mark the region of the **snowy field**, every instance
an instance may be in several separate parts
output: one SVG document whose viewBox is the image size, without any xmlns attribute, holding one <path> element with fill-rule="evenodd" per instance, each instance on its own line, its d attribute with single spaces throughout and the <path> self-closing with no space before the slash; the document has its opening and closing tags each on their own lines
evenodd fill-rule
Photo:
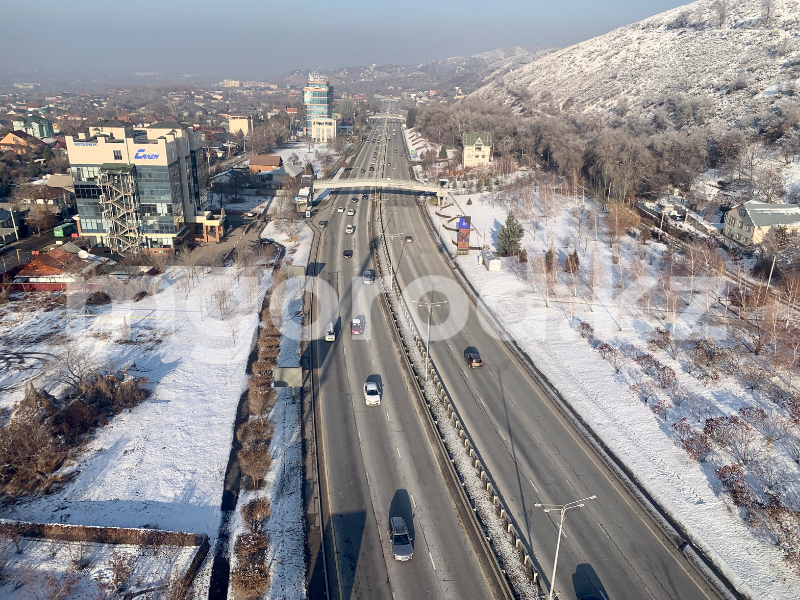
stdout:
<svg viewBox="0 0 800 600">
<path fill-rule="evenodd" d="M 14 303 L 4 306 L 0 334 L 4 353 L 23 351 L 40 358 L 32 371 L 8 370 L 0 371 L 0 386 L 7 390 L 0 398 L 0 406 L 7 408 L 22 398 L 25 378 L 57 394 L 59 371 L 67 354 L 82 356 L 89 364 L 108 367 L 150 379 L 147 388 L 152 394 L 145 402 L 118 415 L 101 428 L 62 471 L 74 475 L 60 492 L 7 506 L 2 517 L 29 521 L 122 527 L 143 527 L 208 534 L 212 545 L 220 522 L 220 507 L 236 409 L 247 382 L 245 370 L 256 329 L 260 303 L 271 282 L 271 273 L 255 267 L 245 271 L 235 268 L 195 268 L 192 273 L 181 267 L 170 267 L 167 272 L 139 284 L 155 293 L 138 302 L 122 299 L 133 284 L 111 283 L 105 286 L 115 301 L 109 305 L 84 309 L 82 304 L 51 311 L 14 312 Z M 70 305 L 82 291 L 76 290 L 68 293 Z"/>
<path fill-rule="evenodd" d="M 170 546 L 151 550 L 136 546 L 35 539 L 23 539 L 20 545 L 21 553 L 16 553 L 12 545 L 6 548 L 3 558 L 5 585 L 0 582 L 0 593 L 5 600 L 26 600 L 32 598 L 103 598 L 103 593 L 123 581 L 125 589 L 131 591 L 164 586 L 172 582 L 186 570 L 197 551 L 197 547 L 184 547 Z"/>
<path fill-rule="evenodd" d="M 695 461 L 683 450 L 672 424 L 685 417 L 690 425 L 702 430 L 705 417 L 729 416 L 748 406 L 763 409 L 772 423 L 787 424 L 787 420 L 768 392 L 776 386 L 787 388 L 785 377 L 770 371 L 766 376 L 771 380 L 755 390 L 743 385 L 741 377 L 723 373 L 718 381 L 702 383 L 699 371 L 686 354 L 647 347 L 651 332 L 657 327 L 669 329 L 677 340 L 697 333 L 726 343 L 727 329 L 718 326 L 723 308 L 715 303 L 708 320 L 706 299 L 725 285 L 724 278 L 697 278 L 690 293 L 687 278 L 674 278 L 674 290 L 688 301 L 672 312 L 655 308 L 660 299 L 652 298 L 652 306 L 641 303 L 648 290 L 656 290 L 666 247 L 652 243 L 639 249 L 636 240 L 623 236 L 620 264 L 613 264 L 609 243 L 603 243 L 602 222 L 599 242 L 593 242 L 594 220 L 578 234 L 575 215 L 593 207 L 557 196 L 562 208 L 548 219 L 519 217 L 526 231 L 522 243 L 531 261 L 526 264 L 504 259 L 502 271 L 490 272 L 478 263 L 477 252 L 454 259 L 496 317 L 585 420 L 658 501 L 684 528 L 693 541 L 744 591 L 755 596 L 789 600 L 800 597 L 800 580 L 784 561 L 769 532 L 748 527 L 740 511 L 723 490 L 714 470 L 735 462 L 737 447 L 724 448 L 716 444 L 704 462 Z M 781 492 L 787 504 L 796 503 L 800 473 L 789 449 L 793 434 L 771 441 L 759 433 L 752 436 L 755 452 L 746 478 L 756 492 L 766 488 L 764 473 L 755 476 L 759 463 L 773 473 L 774 490 Z M 455 197 L 457 204 L 440 211 L 449 217 L 464 213 L 472 217 L 472 246 L 481 245 L 484 231 L 489 245 L 494 249 L 499 229 L 506 219 L 509 210 L 492 194 Z M 679 383 L 667 394 L 632 358 L 638 351 L 652 354 L 661 365 L 674 369 Z M 554 249 L 558 262 L 556 277 L 548 284 L 536 271 L 548 246 Z M 577 245 L 581 268 L 575 279 L 564 270 L 565 259 Z M 617 351 L 618 369 L 595 348 L 605 342 Z M 581 337 L 576 328 L 584 321 L 595 330 L 590 338 Z M 453 235 L 443 228 L 438 228 L 449 250 L 454 253 Z M 434 213 L 439 209 L 428 207 L 434 223 L 449 224 Z M 595 272 L 594 292 L 589 291 L 589 271 Z M 643 402 L 638 390 L 653 392 Z M 744 367 L 760 356 L 743 358 Z M 625 274 L 620 292 L 620 272 Z"/>
</svg>

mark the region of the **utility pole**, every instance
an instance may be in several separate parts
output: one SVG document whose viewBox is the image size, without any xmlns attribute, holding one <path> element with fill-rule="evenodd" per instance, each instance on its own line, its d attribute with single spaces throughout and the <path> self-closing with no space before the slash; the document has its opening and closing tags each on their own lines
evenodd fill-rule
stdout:
<svg viewBox="0 0 800 600">
<path fill-rule="evenodd" d="M 551 504 L 544 504 L 538 503 L 533 506 L 543 508 L 545 513 L 558 510 L 560 512 L 559 531 L 555 557 L 552 577 L 550 583 L 550 588 L 548 600 L 553 600 L 554 594 L 556 573 L 560 543 L 566 512 L 571 509 L 583 507 L 586 500 L 592 500 L 596 499 L 596 495 L 569 503 L 563 505 Z"/>
</svg>

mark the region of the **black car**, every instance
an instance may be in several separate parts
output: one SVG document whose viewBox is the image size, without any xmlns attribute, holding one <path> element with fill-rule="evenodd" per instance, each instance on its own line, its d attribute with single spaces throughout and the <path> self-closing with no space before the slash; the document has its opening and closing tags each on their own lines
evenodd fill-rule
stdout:
<svg viewBox="0 0 800 600">
<path fill-rule="evenodd" d="M 469 368 L 481 368 L 483 365 L 482 360 L 478 351 L 476 347 L 469 347 L 465 349 L 464 354 L 465 361 L 466 361 Z"/>
<path fill-rule="evenodd" d="M 362 199 L 367 200 L 369 197 L 369 195 L 367 194 L 363 194 L 362 197 Z"/>
<path fill-rule="evenodd" d="M 370 166 L 369 171 L 374 171 L 374 169 L 375 171 L 374 166 Z"/>
<path fill-rule="evenodd" d="M 361 173 L 365 173 L 367 171 L 363 168 L 360 169 Z"/>
<path fill-rule="evenodd" d="M 346 250 L 342 252 L 345 259 L 346 257 L 347 259 L 352 258 L 353 254 L 353 251 L 351 250 Z"/>
<path fill-rule="evenodd" d="M 352 200 L 352 202 L 356 203 L 358 202 L 358 198 L 357 197 L 353 197 Z"/>
</svg>

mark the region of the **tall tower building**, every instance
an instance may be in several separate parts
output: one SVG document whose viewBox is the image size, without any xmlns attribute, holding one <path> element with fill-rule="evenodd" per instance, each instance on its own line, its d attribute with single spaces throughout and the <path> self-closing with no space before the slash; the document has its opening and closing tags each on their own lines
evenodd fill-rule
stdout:
<svg viewBox="0 0 800 600">
<path fill-rule="evenodd" d="M 311 135 L 312 127 L 312 122 L 316 119 L 331 118 L 331 102 L 333 94 L 333 89 L 323 77 L 316 73 L 310 73 L 307 85 L 303 91 L 303 97 L 306 110 L 306 132 Z"/>
</svg>

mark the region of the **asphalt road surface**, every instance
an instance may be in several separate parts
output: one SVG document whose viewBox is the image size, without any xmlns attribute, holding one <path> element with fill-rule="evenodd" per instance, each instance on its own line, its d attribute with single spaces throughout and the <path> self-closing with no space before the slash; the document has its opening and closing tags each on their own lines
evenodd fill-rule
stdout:
<svg viewBox="0 0 800 600">
<path fill-rule="evenodd" d="M 553 405 L 506 346 L 480 324 L 475 308 L 470 301 L 467 325 L 453 337 L 432 343 L 431 355 L 467 427 L 518 524 L 528 539 L 548 579 L 552 573 L 558 530 L 558 513 L 545 514 L 535 503 L 563 504 L 594 495 L 598 498 L 567 514 L 560 550 L 555 589 L 560 599 L 697 599 L 718 597 L 667 539 Z M 412 194 L 383 194 L 387 233 L 402 233 L 388 241 L 401 288 L 426 275 L 440 276 L 456 281 L 448 263 L 429 234 Z M 389 145 L 392 178 L 408 178 L 405 152 L 399 137 Z M 482 355 L 484 368 L 468 370 L 462 354 L 467 346 L 476 346 Z M 432 321 L 434 332 L 447 317 L 449 305 L 435 309 Z M 420 324 L 428 318 L 425 309 L 419 311 Z M 434 302 L 445 298 L 440 293 L 432 293 Z M 413 243 L 404 242 L 405 235 L 413 235 Z"/>
<path fill-rule="evenodd" d="M 323 289 L 326 284 L 338 294 L 339 306 L 328 316 L 320 315 L 325 307 L 318 309 L 312 329 L 312 360 L 318 371 L 318 404 L 321 415 L 323 494 L 331 518 L 324 528 L 328 543 L 336 548 L 327 561 L 328 569 L 338 574 L 331 593 L 342 600 L 359 599 L 378 600 L 436 598 L 456 600 L 493 598 L 444 482 L 422 422 L 400 366 L 400 360 L 377 300 L 373 300 L 382 284 L 363 285 L 360 275 L 366 269 L 375 267 L 371 264 L 369 219 L 373 217 L 372 199 L 362 200 L 362 194 L 372 192 L 367 187 L 340 191 L 314 218 L 329 221 L 321 241 L 315 284 Z M 406 562 L 394 561 L 388 534 L 390 516 L 402 516 L 408 524 L 414 544 L 413 560 Z M 384 173 L 378 159 L 385 156 L 385 144 L 368 142 L 356 158 L 352 175 L 368 179 L 374 151 L 378 151 L 375 173 Z M 380 406 L 366 406 L 363 389 L 366 380 L 377 382 L 384 393 Z M 324 342 L 324 328 L 332 320 L 338 336 L 335 342 Z M 363 335 L 350 335 L 351 319 L 361 318 L 365 330 Z M 355 225 L 355 234 L 345 234 L 346 225 Z M 353 258 L 343 258 L 344 250 L 353 250 Z M 356 215 L 346 215 L 352 207 Z"/>
</svg>

